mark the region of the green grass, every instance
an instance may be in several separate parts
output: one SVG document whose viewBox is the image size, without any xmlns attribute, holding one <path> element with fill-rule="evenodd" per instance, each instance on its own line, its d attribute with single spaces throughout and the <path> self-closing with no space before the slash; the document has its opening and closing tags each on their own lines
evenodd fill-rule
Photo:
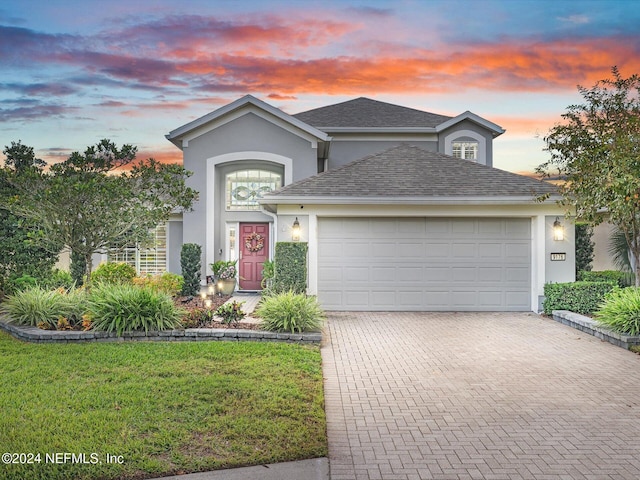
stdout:
<svg viewBox="0 0 640 480">
<path fill-rule="evenodd" d="M 235 342 L 36 344 L 22 343 L 0 332 L 0 444 L 3 452 L 41 454 L 41 463 L 33 465 L 0 465 L 0 479 L 139 479 L 238 466 L 319 457 L 327 454 L 320 354 L 317 346 L 245 342 Z M 45 454 L 59 452 L 98 454 L 102 464 L 45 463 Z M 123 456 L 124 464 L 104 464 L 106 454 Z"/>
</svg>

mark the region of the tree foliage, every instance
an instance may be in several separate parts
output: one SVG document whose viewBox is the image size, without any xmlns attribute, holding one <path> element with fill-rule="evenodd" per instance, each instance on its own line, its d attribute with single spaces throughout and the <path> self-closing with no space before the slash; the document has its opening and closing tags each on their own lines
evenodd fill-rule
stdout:
<svg viewBox="0 0 640 480">
<path fill-rule="evenodd" d="M 584 271 L 591 271 L 594 254 L 594 248 L 595 244 L 592 240 L 593 232 L 593 228 L 590 224 L 582 222 L 576 222 L 575 227 L 575 239 L 576 271 L 576 278 L 579 272 Z"/>
<path fill-rule="evenodd" d="M 135 161 L 137 148 L 127 144 L 119 148 L 112 142 L 106 139 L 80 153 L 74 151 L 66 161 L 50 165 L 49 169 L 34 169 L 16 179 L 13 185 L 18 193 L 7 206 L 12 212 L 41 226 L 40 234 L 37 239 L 43 247 L 55 250 L 61 245 L 69 249 L 75 258 L 83 258 L 86 265 L 84 272 L 88 279 L 92 269 L 92 254 L 121 249 L 128 245 L 149 242 L 151 230 L 168 219 L 172 211 L 189 209 L 197 197 L 197 192 L 186 186 L 186 179 L 190 174 L 181 165 L 160 163 L 152 159 Z"/>
<path fill-rule="evenodd" d="M 5 157 L 4 168 L 0 169 L 0 292 L 4 292 L 8 287 L 10 280 L 26 275 L 42 280 L 50 273 L 57 259 L 59 251 L 46 249 L 32 239 L 34 234 L 39 228 L 38 224 L 18 216 L 9 211 L 6 206 L 15 196 L 18 192 L 13 186 L 16 177 L 31 171 L 39 171 L 46 163 L 36 157 L 33 148 L 27 146 L 18 141 L 4 148 L 3 153 Z"/>
<path fill-rule="evenodd" d="M 567 107 L 567 111 L 562 115 L 563 122 L 552 128 L 545 140 L 551 159 L 537 168 L 538 173 L 548 177 L 558 174 L 566 181 L 560 186 L 564 205 L 574 210 L 577 217 L 594 225 L 602 222 L 605 217 L 623 232 L 628 246 L 635 261 L 636 283 L 640 285 L 640 203 L 640 78 L 637 74 L 625 79 L 615 66 L 612 70 L 613 78 L 598 81 L 592 88 L 577 87 L 585 102 Z"/>
</svg>

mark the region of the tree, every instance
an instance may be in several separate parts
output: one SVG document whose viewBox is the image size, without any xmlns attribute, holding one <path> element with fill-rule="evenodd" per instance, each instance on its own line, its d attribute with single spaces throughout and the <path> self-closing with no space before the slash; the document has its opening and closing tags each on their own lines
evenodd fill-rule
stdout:
<svg viewBox="0 0 640 480">
<path fill-rule="evenodd" d="M 14 185 L 19 194 L 7 205 L 13 212 L 38 224 L 41 228 L 38 240 L 46 249 L 62 245 L 71 251 L 73 258 L 85 263 L 84 276 L 89 277 L 92 270 L 92 254 L 117 250 L 136 243 L 145 244 L 150 238 L 150 231 L 166 220 L 174 210 L 188 210 L 197 198 L 197 192 L 186 186 L 186 179 L 190 174 L 182 166 L 174 164 L 162 164 L 152 159 L 134 162 L 137 149 L 129 144 L 119 148 L 112 142 L 106 139 L 86 149 L 84 153 L 74 152 L 66 161 L 51 165 L 48 171 L 43 169 L 35 170 L 18 178 Z"/>
<path fill-rule="evenodd" d="M 566 181 L 559 187 L 563 197 L 562 203 L 570 212 L 573 208 L 577 217 L 593 225 L 601 223 L 605 218 L 622 231 L 634 262 L 633 269 L 636 275 L 636 285 L 640 287 L 640 77 L 636 74 L 624 79 L 617 68 L 612 67 L 613 78 L 599 81 L 590 89 L 579 86 L 578 89 L 584 100 L 582 104 L 569 106 L 562 116 L 563 122 L 553 127 L 545 139 L 547 151 L 551 152 L 551 159 L 537 167 L 537 172 L 547 177 L 558 174 Z"/>
<path fill-rule="evenodd" d="M 56 261 L 60 250 L 50 251 L 32 240 L 32 236 L 39 228 L 37 224 L 15 215 L 4 207 L 18 193 L 12 185 L 16 177 L 30 172 L 40 170 L 46 163 L 35 157 L 34 150 L 18 141 L 6 146 L 2 152 L 5 156 L 4 168 L 0 168 L 0 290 L 4 291 L 9 280 L 24 275 L 29 275 L 39 280 L 43 280 L 50 272 Z"/>
<path fill-rule="evenodd" d="M 594 248 L 595 244 L 592 240 L 593 232 L 593 228 L 590 224 L 582 222 L 576 222 L 575 227 L 575 236 L 576 276 L 577 278 L 580 271 L 591 271 L 592 267 L 592 263 L 594 256 Z"/>
</svg>

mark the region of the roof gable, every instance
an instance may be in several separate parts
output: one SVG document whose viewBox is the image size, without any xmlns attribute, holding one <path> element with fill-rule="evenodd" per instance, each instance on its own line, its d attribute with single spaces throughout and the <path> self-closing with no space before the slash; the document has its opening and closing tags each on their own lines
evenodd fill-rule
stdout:
<svg viewBox="0 0 640 480">
<path fill-rule="evenodd" d="M 254 113 L 281 126 L 298 131 L 309 137 L 324 141 L 331 140 L 328 135 L 312 126 L 301 121 L 277 108 L 250 95 L 247 95 L 239 99 L 180 127 L 167 134 L 166 138 L 180 148 L 189 140 L 215 128 L 224 122 L 226 118 L 230 119 L 246 113 Z"/>
<path fill-rule="evenodd" d="M 529 201 L 540 195 L 557 193 L 556 187 L 549 183 L 450 156 L 424 150 L 415 146 L 401 145 L 379 153 L 356 160 L 342 167 L 293 183 L 265 196 L 265 203 L 277 203 L 288 198 L 311 199 L 337 199 L 400 199 L 440 199 L 445 198 L 461 200 L 472 198 L 496 199 L 503 197 L 514 199 L 520 197 Z"/>
<path fill-rule="evenodd" d="M 362 97 L 336 104 L 310 110 L 293 115 L 297 119 L 322 130 L 330 130 L 334 128 L 407 128 L 411 127 L 420 128 L 433 128 L 451 119 L 452 117 L 436 114 L 366 98 Z"/>
</svg>

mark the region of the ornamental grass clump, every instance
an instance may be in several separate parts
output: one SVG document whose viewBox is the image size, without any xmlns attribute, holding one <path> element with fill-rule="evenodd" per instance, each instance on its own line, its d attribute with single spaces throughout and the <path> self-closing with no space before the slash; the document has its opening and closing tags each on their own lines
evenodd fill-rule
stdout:
<svg viewBox="0 0 640 480">
<path fill-rule="evenodd" d="M 604 302 L 599 310 L 596 314 L 596 319 L 600 325 L 620 333 L 635 336 L 640 335 L 640 288 L 632 287 L 628 288 L 616 290 L 607 295 Z"/>
<path fill-rule="evenodd" d="M 268 331 L 298 333 L 313 331 L 319 331 L 322 327 L 325 316 L 315 297 L 302 294 L 289 290 L 289 291 L 275 295 L 264 297 L 256 311 L 257 315 L 262 318 L 261 327 Z"/>
<path fill-rule="evenodd" d="M 89 316 L 91 320 L 93 329 L 108 332 L 115 332 L 119 335 L 129 331 L 144 331 L 165 330 L 179 328 L 182 312 L 177 308 L 169 295 L 150 288 L 124 284 L 100 284 L 92 288 L 89 300 Z"/>
<path fill-rule="evenodd" d="M 73 290 L 69 292 L 62 288 L 54 290 L 46 290 L 38 286 L 34 286 L 7 297 L 0 308 L 2 312 L 8 315 L 13 322 L 20 325 L 39 326 L 49 329 L 56 329 L 60 319 L 64 319 L 72 326 L 82 321 L 82 316 L 87 308 L 85 291 L 77 291 Z"/>
</svg>

